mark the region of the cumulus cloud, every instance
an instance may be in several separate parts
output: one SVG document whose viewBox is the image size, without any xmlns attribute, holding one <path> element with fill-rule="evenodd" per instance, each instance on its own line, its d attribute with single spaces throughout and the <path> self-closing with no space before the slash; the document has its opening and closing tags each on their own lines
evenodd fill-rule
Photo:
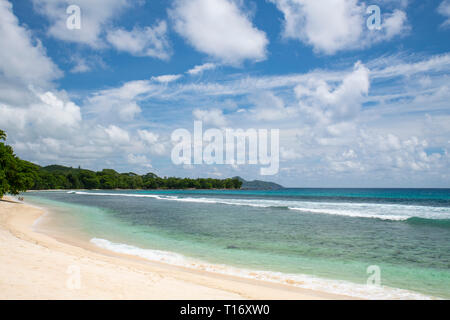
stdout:
<svg viewBox="0 0 450 320">
<path fill-rule="evenodd" d="M 169 14 L 174 24 L 175 30 L 192 45 L 195 49 L 212 57 L 225 64 L 229 64 L 234 65 L 239 64 L 246 60 L 259 61 L 266 59 L 266 48 L 268 41 L 264 32 L 258 29 L 253 25 L 248 16 L 234 1 L 226 0 L 176 0 L 172 9 L 169 10 Z"/>
<path fill-rule="evenodd" d="M 33 38 L 29 30 L 19 24 L 17 17 L 13 13 L 11 3 L 5 0 L 0 0 L 0 46 L 3 50 L 0 50 L 0 76 L 3 81 L 12 81 L 27 85 L 34 84 L 42 86 L 61 76 L 62 72 L 58 68 L 47 55 L 44 48 L 39 40 Z"/>
<path fill-rule="evenodd" d="M 71 73 L 86 73 L 92 71 L 97 68 L 99 67 L 103 69 L 107 67 L 105 63 L 101 57 L 97 55 L 87 56 L 81 56 L 77 54 L 75 54 L 69 59 L 71 64 L 73 65 L 71 69 L 70 70 Z"/>
<path fill-rule="evenodd" d="M 386 15 L 386 16 L 382 25 L 382 29 L 385 33 L 384 37 L 387 41 L 407 30 L 408 28 L 406 27 L 407 17 L 405 12 L 400 10 L 396 10 L 391 14 Z"/>
<path fill-rule="evenodd" d="M 367 47 L 373 43 L 391 39 L 407 30 L 406 21 L 406 13 L 400 10 L 396 10 L 392 13 L 383 16 L 381 30 L 377 34 L 375 31 L 369 32 L 366 26 L 365 3 L 359 4 L 357 0 L 326 0 L 322 1 L 308 0 L 271 0 L 284 15 L 284 30 L 283 34 L 286 38 L 299 40 L 313 47 L 315 51 L 331 55 L 339 51 Z"/>
<path fill-rule="evenodd" d="M 138 103 L 142 99 L 144 95 L 152 91 L 153 87 L 148 81 L 141 80 L 128 82 L 121 86 L 121 87 L 103 90 L 95 93 L 87 99 L 86 104 L 87 112 L 96 116 L 100 119 L 103 118 L 108 121 L 116 120 L 128 122 L 134 120 L 137 115 L 142 111 Z"/>
<path fill-rule="evenodd" d="M 21 108 L 0 104 L 0 127 L 9 133 L 9 141 L 22 158 L 42 164 L 60 163 L 70 165 L 83 165 L 89 168 L 95 166 L 99 169 L 104 168 L 106 163 L 122 166 L 121 159 L 125 153 L 139 154 L 135 160 L 141 159 L 146 154 L 163 154 L 165 150 L 163 145 L 153 139 L 150 134 L 144 130 L 133 134 L 133 130 L 127 127 L 111 124 L 105 126 L 99 125 L 97 119 L 91 119 L 83 117 L 81 108 L 69 100 L 63 93 L 46 92 L 41 94 L 36 93 L 38 101 L 30 105 Z"/>
<path fill-rule="evenodd" d="M 138 130 L 138 134 L 140 138 L 146 146 L 150 148 L 150 152 L 157 155 L 161 155 L 165 153 L 166 149 L 165 145 L 164 144 L 160 142 L 160 137 L 159 135 L 147 130 Z"/>
<path fill-rule="evenodd" d="M 70 72 L 75 73 L 83 73 L 91 71 L 91 67 L 85 59 L 80 58 L 76 58 L 76 61 L 74 58 L 75 64 L 71 70 L 70 71 Z"/>
<path fill-rule="evenodd" d="M 125 130 L 118 127 L 114 125 L 110 125 L 109 127 L 105 129 L 105 131 L 113 144 L 127 144 L 130 142 L 130 138 L 128 132 Z"/>
<path fill-rule="evenodd" d="M 171 50 L 167 36 L 167 25 L 165 21 L 161 21 L 153 27 L 147 27 L 143 28 L 135 27 L 130 31 L 119 29 L 108 31 L 107 36 L 108 42 L 114 46 L 117 50 L 130 53 L 135 56 L 141 56 L 154 57 L 163 60 L 168 60 L 171 55 Z"/>
<path fill-rule="evenodd" d="M 72 134 L 79 126 L 82 119 L 80 107 L 70 101 L 64 92 L 58 92 L 52 89 L 54 80 L 63 74 L 47 55 L 45 49 L 39 40 L 34 38 L 26 27 L 20 25 L 19 21 L 13 12 L 11 3 L 5 0 L 0 0 L 0 46 L 5 49 L 0 51 L 0 126 L 15 136 L 28 140 L 32 137 L 38 138 L 43 136 L 54 137 L 58 135 L 62 137 Z"/>
<path fill-rule="evenodd" d="M 445 0 L 441 2 L 438 8 L 438 13 L 445 17 L 446 19 L 442 24 L 441 26 L 444 27 L 450 27 L 450 0 Z"/>
<path fill-rule="evenodd" d="M 364 98 L 368 93 L 370 88 L 369 71 L 364 65 L 359 62 L 355 64 L 353 72 L 345 76 L 342 81 L 338 86 L 333 88 L 330 84 L 322 79 L 310 79 L 307 86 L 299 85 L 294 89 L 299 102 L 301 111 L 320 123 L 325 124 L 346 120 L 356 116 L 359 112 Z"/>
<path fill-rule="evenodd" d="M 141 139 L 147 143 L 150 144 L 154 144 L 158 141 L 159 137 L 159 135 L 149 131 L 145 130 L 138 130 L 138 133 Z"/>
<path fill-rule="evenodd" d="M 134 5 L 141 5 L 141 1 L 134 2 L 129 0 L 80 0 L 75 3 L 80 7 L 81 15 L 81 29 L 69 30 L 66 25 L 68 14 L 66 14 L 66 10 L 69 6 L 75 4 L 70 0 L 55 1 L 53 0 L 32 0 L 36 11 L 43 15 L 49 20 L 50 24 L 48 30 L 48 34 L 57 39 L 87 45 L 95 49 L 105 48 L 109 45 L 122 52 L 126 52 L 132 55 L 142 57 L 152 57 L 163 60 L 168 60 L 172 54 L 170 45 L 167 36 L 167 22 L 161 21 L 153 26 L 139 27 L 135 26 L 131 31 L 113 27 L 113 20 L 120 15 L 128 8 Z M 85 72 L 88 68 L 87 64 L 80 64 L 74 68 L 74 72 Z"/>
<path fill-rule="evenodd" d="M 362 143 L 363 149 L 360 151 L 364 161 L 373 169 L 382 169 L 382 166 L 386 166 L 400 170 L 427 171 L 425 170 L 436 169 L 442 166 L 441 160 L 442 155 L 438 153 L 427 153 L 426 149 L 429 145 L 426 139 L 421 139 L 415 136 L 410 136 L 403 139 L 393 133 L 383 134 L 375 134 L 367 132 L 361 132 L 358 138 Z"/>
<path fill-rule="evenodd" d="M 212 126 L 222 127 L 226 126 L 227 122 L 222 110 L 214 108 L 214 109 L 205 110 L 199 109 L 194 109 L 193 114 L 196 119 L 201 121 L 205 124 L 214 125 Z"/>
<path fill-rule="evenodd" d="M 195 67 L 187 71 L 188 74 L 193 75 L 198 75 L 203 73 L 204 71 L 216 69 L 217 65 L 213 63 L 206 63 L 204 64 L 195 66 Z"/>
<path fill-rule="evenodd" d="M 128 154 L 127 159 L 128 163 L 134 165 L 136 165 L 147 168 L 152 168 L 152 164 L 151 166 L 150 161 L 145 155 L 140 155 Z"/>
<path fill-rule="evenodd" d="M 173 82 L 181 78 L 183 76 L 181 75 L 162 75 L 160 76 L 152 77 L 152 80 L 157 81 L 157 82 L 166 84 L 172 82 Z"/>
<path fill-rule="evenodd" d="M 320 132 L 318 128 L 310 128 L 304 131 L 298 130 L 298 139 L 294 142 L 282 144 L 280 155 L 286 164 L 281 167 L 288 169 L 288 174 L 302 175 L 304 181 L 316 183 L 325 177 L 332 184 L 341 185 L 363 185 L 367 186 L 384 185 L 388 181 L 394 185 L 404 185 L 412 182 L 425 184 L 430 183 L 431 179 L 442 180 L 442 171 L 450 161 L 447 151 L 429 151 L 430 143 L 428 139 L 421 138 L 408 132 L 402 132 L 393 126 L 381 130 L 375 126 L 368 128 L 366 123 L 364 130 L 360 125 L 355 126 L 349 133 L 340 133 L 340 136 L 333 139 L 326 137 L 325 132 Z M 410 174 L 413 172 L 420 172 L 421 174 Z M 369 179 L 369 181 L 361 181 L 361 179 Z"/>
<path fill-rule="evenodd" d="M 19 108 L 0 104 L 0 127 L 4 128 L 8 128 L 12 130 L 14 134 L 22 135 L 22 132 L 38 137 L 44 136 L 57 137 L 66 137 L 69 135 L 74 134 L 76 129 L 79 128 L 82 118 L 80 108 L 72 102 L 57 96 L 51 92 L 47 92 L 40 94 L 36 92 L 37 101 L 26 108 Z"/>
<path fill-rule="evenodd" d="M 281 147 L 280 150 L 280 156 L 282 160 L 288 161 L 297 160 L 302 158 L 302 155 L 297 152 L 293 149 L 284 147 Z"/>
<path fill-rule="evenodd" d="M 68 6 L 74 4 L 73 0 L 63 0 L 59 1 L 49 0 L 32 0 L 36 10 L 47 18 L 50 22 L 50 26 L 48 30 L 48 34 L 56 38 L 61 40 L 84 44 L 97 48 L 105 46 L 102 36 L 106 29 L 111 24 L 111 20 L 123 12 L 131 3 L 129 0 L 78 0 L 76 3 L 81 9 L 81 29 L 69 30 L 66 26 L 67 15 L 66 10 Z"/>
<path fill-rule="evenodd" d="M 298 111 L 294 108 L 290 107 L 286 107 L 285 102 L 281 98 L 277 96 L 272 92 L 267 92 L 257 93 L 250 97 L 249 101 L 255 106 L 251 109 L 250 116 L 251 117 L 257 120 L 264 121 L 274 121 L 288 119 L 295 115 Z"/>
<path fill-rule="evenodd" d="M 142 111 L 138 104 L 147 94 L 151 94 L 155 84 L 151 81 L 133 81 L 116 88 L 102 90 L 93 93 L 82 101 L 81 106 L 77 105 L 65 91 L 55 89 L 54 80 L 60 75 L 60 71 L 46 54 L 44 48 L 18 20 L 13 13 L 11 4 L 4 0 L 0 0 L 0 44 L 5 41 L 2 46 L 9 49 L 0 52 L 0 128 L 8 133 L 8 143 L 12 144 L 19 157 L 41 164 L 56 163 L 70 165 L 80 165 L 90 168 L 104 168 L 105 164 L 121 166 L 124 154 L 136 155 L 134 161 L 141 162 L 146 153 L 163 154 L 165 150 L 163 144 L 158 141 L 152 144 L 150 133 L 140 134 L 127 124 Z M 86 72 L 92 66 L 89 61 L 74 56 L 70 62 L 75 63 L 74 72 Z"/>
</svg>

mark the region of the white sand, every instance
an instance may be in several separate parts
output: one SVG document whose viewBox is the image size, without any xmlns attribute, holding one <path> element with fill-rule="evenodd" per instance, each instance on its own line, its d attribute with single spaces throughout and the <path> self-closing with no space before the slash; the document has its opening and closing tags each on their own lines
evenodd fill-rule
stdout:
<svg viewBox="0 0 450 320">
<path fill-rule="evenodd" d="M 0 299 L 346 299 L 347 297 L 306 290 L 286 285 L 280 285 L 176 267 L 159 263 L 146 263 L 135 258 L 99 250 L 91 251 L 88 245 L 71 245 L 60 242 L 46 235 L 33 231 L 31 224 L 45 212 L 37 208 L 24 204 L 5 201 L 0 201 Z"/>
</svg>

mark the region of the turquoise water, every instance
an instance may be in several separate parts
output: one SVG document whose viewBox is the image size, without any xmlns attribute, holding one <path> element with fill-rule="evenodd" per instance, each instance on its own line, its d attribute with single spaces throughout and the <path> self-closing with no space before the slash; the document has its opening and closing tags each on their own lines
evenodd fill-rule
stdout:
<svg viewBox="0 0 450 320">
<path fill-rule="evenodd" d="M 299 280 L 307 287 L 316 286 L 326 289 L 320 279 L 332 279 L 342 281 L 330 291 L 343 293 L 372 298 L 394 298 L 415 297 L 403 291 L 365 289 L 368 276 L 367 267 L 378 266 L 382 286 L 417 292 L 428 296 L 450 298 L 450 189 L 287 189 L 274 191 L 200 191 L 196 190 L 178 191 L 121 191 L 49 192 L 27 193 L 26 198 L 37 204 L 53 207 L 55 219 L 61 229 L 78 233 L 96 245 L 115 251 L 139 255 L 152 259 L 181 264 L 184 258 L 216 265 L 232 266 L 237 270 L 260 270 L 264 276 L 276 274 Z"/>
</svg>

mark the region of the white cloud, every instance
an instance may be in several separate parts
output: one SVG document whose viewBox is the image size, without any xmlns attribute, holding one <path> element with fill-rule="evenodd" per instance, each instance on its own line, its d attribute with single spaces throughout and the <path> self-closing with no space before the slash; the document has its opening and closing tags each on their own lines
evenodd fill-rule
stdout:
<svg viewBox="0 0 450 320">
<path fill-rule="evenodd" d="M 147 130 L 138 130 L 138 134 L 140 138 L 145 144 L 148 147 L 150 147 L 150 152 L 157 155 L 162 155 L 165 153 L 166 149 L 164 145 L 164 144 L 159 142 L 160 138 L 159 135 L 154 133 Z"/>
<path fill-rule="evenodd" d="M 73 102 L 66 92 L 56 90 L 53 81 L 61 72 L 46 55 L 45 50 L 38 40 L 32 38 L 31 33 L 21 25 L 13 13 L 11 4 L 4 0 L 0 0 L 0 45 L 5 41 L 1 48 L 9 48 L 0 52 L 0 128 L 8 133 L 8 143 L 12 144 L 19 157 L 41 164 L 59 163 L 69 165 L 80 165 L 90 168 L 104 168 L 104 164 L 122 166 L 123 154 L 142 154 L 146 152 L 162 155 L 165 146 L 159 141 L 148 149 L 146 143 L 133 135 L 134 129 L 121 123 L 135 118 L 141 111 L 138 104 L 146 95 L 150 95 L 155 85 L 152 81 L 135 81 L 129 82 L 118 88 L 102 90 L 93 94 L 84 100 L 82 108 Z M 92 57 L 80 59 L 74 56 L 67 62 L 76 63 L 73 71 L 82 72 L 92 67 L 92 61 L 101 62 L 100 58 Z M 139 155 L 135 159 L 141 159 Z"/>
<path fill-rule="evenodd" d="M 105 46 L 102 36 L 106 29 L 110 26 L 111 20 L 123 12 L 131 3 L 129 0 L 79 0 L 75 2 L 81 8 L 81 29 L 69 30 L 66 26 L 66 21 L 69 15 L 65 13 L 68 6 L 74 4 L 73 0 L 63 0 L 59 1 L 49 0 L 32 0 L 37 11 L 47 17 L 51 24 L 48 30 L 49 35 L 61 40 L 85 44 L 97 48 Z"/>
<path fill-rule="evenodd" d="M 81 13 L 81 29 L 69 30 L 65 24 L 69 15 L 65 13 L 68 6 L 74 4 L 72 0 L 63 0 L 59 1 L 49 0 L 32 0 L 36 11 L 45 16 L 50 22 L 50 26 L 48 30 L 49 35 L 61 40 L 83 44 L 90 46 L 96 49 L 107 47 L 108 43 L 119 51 L 127 52 L 135 56 L 143 56 L 152 57 L 164 60 L 168 60 L 172 54 L 169 42 L 167 38 L 167 25 L 165 21 L 161 21 L 152 27 L 145 27 L 141 28 L 136 26 L 130 31 L 120 28 L 113 28 L 113 20 L 133 5 L 139 5 L 143 3 L 142 1 L 119 0 L 79 0 L 75 3 L 80 7 Z M 80 64 L 73 69 L 73 72 L 85 72 L 89 67 L 85 64 Z"/>
<path fill-rule="evenodd" d="M 150 161 L 145 155 L 140 155 L 128 154 L 127 159 L 128 163 L 134 165 L 136 165 L 148 168 L 152 168 L 152 164 L 151 166 Z"/>
<path fill-rule="evenodd" d="M 0 127 L 10 129 L 15 134 L 27 134 L 36 137 L 40 137 L 44 136 L 51 137 L 67 137 L 68 135 L 75 134 L 81 123 L 82 118 L 80 108 L 72 102 L 57 96 L 51 92 L 46 92 L 41 94 L 36 93 L 36 101 L 26 108 L 14 107 L 0 104 Z"/>
<path fill-rule="evenodd" d="M 213 99 L 219 95 L 228 99 L 219 103 L 222 105 L 227 101 L 233 101 L 228 104 L 237 110 L 239 99 L 234 99 L 234 96 L 245 95 L 266 91 L 280 91 L 287 90 L 300 84 L 306 86 L 311 79 L 320 79 L 330 82 L 340 82 L 349 73 L 345 69 L 333 70 L 318 69 L 307 73 L 299 73 L 280 75 L 262 75 L 258 76 L 248 75 L 244 77 L 241 75 L 233 75 L 224 81 L 203 81 L 190 82 L 164 88 L 160 88 L 158 95 L 161 99 L 164 99 L 176 97 L 194 103 L 198 103 L 198 99 Z M 440 77 L 441 81 L 448 81 L 441 77 L 446 73 L 450 72 L 450 54 L 443 54 L 430 56 L 405 55 L 385 56 L 364 62 L 365 66 L 370 70 L 370 78 L 378 82 L 393 78 L 403 78 L 412 79 L 418 76 L 433 74 Z M 216 103 L 215 100 L 207 103 Z"/>
<path fill-rule="evenodd" d="M 89 55 L 81 56 L 77 54 L 74 54 L 69 60 L 71 64 L 72 62 L 73 67 L 70 70 L 71 73 L 83 73 L 90 72 L 96 69 L 106 69 L 107 67 L 106 63 L 103 60 L 100 55 Z"/>
<path fill-rule="evenodd" d="M 353 46 L 361 37 L 363 21 L 363 10 L 362 6 L 358 5 L 356 0 L 331 1 L 297 0 L 272 0 L 283 13 L 285 18 L 284 35 L 286 38 L 298 39 L 312 45 L 316 50 L 331 54 L 349 46 Z"/>
<path fill-rule="evenodd" d="M 408 27 L 406 26 L 407 20 L 407 16 L 405 12 L 400 10 L 394 10 L 393 14 L 386 15 L 382 24 L 382 31 L 384 32 L 384 36 L 381 36 L 381 40 L 390 40 L 396 36 L 399 35 L 408 30 Z"/>
<path fill-rule="evenodd" d="M 73 59 L 75 63 L 75 64 L 71 70 L 70 71 L 70 72 L 75 73 L 83 73 L 91 71 L 91 67 L 87 61 L 85 59 L 81 58 L 78 57 Z"/>
<path fill-rule="evenodd" d="M 82 109 L 66 98 L 63 93 L 46 92 L 37 96 L 39 101 L 23 108 L 13 107 L 6 105 L 0 104 L 0 127 L 9 133 L 9 141 L 22 158 L 42 164 L 48 164 L 55 163 L 71 165 L 81 165 L 90 168 L 95 167 L 99 169 L 104 168 L 105 164 L 123 167 L 123 154 L 141 154 L 134 159 L 139 161 L 145 153 L 150 154 L 162 155 L 165 150 L 164 145 L 156 141 L 150 141 L 158 136 L 152 137 L 149 131 L 140 130 L 135 137 L 129 128 L 113 124 L 105 126 L 99 125 L 98 118 L 82 117 Z"/>
<path fill-rule="evenodd" d="M 228 0 L 176 0 L 173 7 L 169 12 L 170 17 L 174 23 L 175 30 L 183 37 L 197 50 L 207 54 L 223 63 L 235 65 L 241 63 L 245 60 L 258 61 L 266 59 L 266 48 L 268 41 L 264 32 L 254 27 L 247 14 L 240 9 L 235 2 Z"/>
<path fill-rule="evenodd" d="M 202 65 L 198 65 L 191 69 L 186 72 L 191 75 L 195 75 L 202 74 L 204 71 L 216 69 L 217 65 L 213 63 L 206 63 Z"/>
<path fill-rule="evenodd" d="M 302 157 L 302 155 L 297 152 L 293 149 L 282 147 L 280 149 L 280 155 L 282 160 L 290 161 L 295 160 L 301 159 Z"/>
<path fill-rule="evenodd" d="M 44 126 L 55 124 L 59 126 L 67 128 L 74 127 L 78 127 L 82 119 L 81 116 L 80 108 L 71 101 L 64 101 L 57 97 L 54 93 L 50 92 L 46 92 L 46 93 L 39 95 L 39 97 L 42 103 L 34 106 L 32 106 L 32 110 L 31 112 L 36 119 Z"/>
<path fill-rule="evenodd" d="M 298 111 L 291 107 L 286 107 L 284 101 L 282 99 L 271 92 L 267 92 L 258 93 L 250 97 L 250 102 L 252 102 L 255 106 L 251 111 L 249 115 L 251 118 L 262 121 L 274 121 L 288 119 L 295 115 Z"/>
<path fill-rule="evenodd" d="M 12 4 L 5 0 L 0 0 L 0 48 L 0 80 L 7 82 L 18 82 L 23 85 L 28 85 L 33 84 L 41 86 L 48 86 L 48 83 L 62 75 L 62 73 L 58 68 L 46 54 L 45 50 L 38 39 L 33 39 L 31 33 L 24 27 L 19 25 L 19 21 L 12 11 Z"/>
<path fill-rule="evenodd" d="M 446 19 L 442 24 L 441 26 L 444 27 L 449 27 L 450 25 L 450 0 L 443 0 L 439 6 L 438 9 L 438 13 L 445 17 Z"/>
<path fill-rule="evenodd" d="M 119 29 L 108 31 L 107 36 L 108 42 L 114 46 L 117 50 L 127 52 L 135 56 L 143 56 L 154 57 L 163 60 L 168 60 L 171 55 L 171 50 L 167 36 L 167 25 L 165 21 L 161 21 L 153 27 L 149 27 L 141 28 L 135 27 L 130 31 Z"/>
<path fill-rule="evenodd" d="M 286 38 L 299 40 L 313 47 L 315 51 L 327 54 L 334 54 L 339 51 L 367 47 L 373 43 L 387 40 L 391 40 L 395 36 L 400 35 L 407 30 L 406 21 L 406 14 L 400 10 L 396 10 L 391 14 L 384 15 L 382 21 L 382 27 L 381 31 L 374 30 L 370 32 L 366 26 L 365 3 L 359 4 L 357 0 L 324 0 L 320 1 L 312 0 L 271 0 L 284 15 L 284 35 Z"/>
<path fill-rule="evenodd" d="M 369 63 L 368 65 L 371 70 L 372 76 L 378 78 L 391 78 L 401 76 L 405 76 L 410 77 L 417 74 L 440 72 L 450 69 L 450 53 L 444 53 L 446 54 L 430 56 L 425 59 L 407 62 L 401 59 L 396 59 L 395 57 L 391 57 L 376 59 Z"/>
<path fill-rule="evenodd" d="M 138 130 L 138 133 L 141 139 L 147 143 L 150 144 L 155 144 L 157 141 L 158 143 L 159 135 L 149 131 L 145 130 Z"/>
<path fill-rule="evenodd" d="M 359 113 L 364 97 L 368 94 L 370 85 L 369 75 L 369 71 L 362 63 L 356 63 L 353 72 L 345 76 L 339 86 L 334 88 L 328 83 L 322 79 L 315 79 L 313 78 L 309 81 L 307 86 L 299 85 L 295 88 L 295 92 L 300 105 L 300 110 L 315 120 L 322 124 L 328 124 L 335 121 L 342 121 L 354 117 Z"/>
<path fill-rule="evenodd" d="M 392 133 L 385 134 L 363 133 L 358 138 L 361 142 L 361 146 L 363 146 L 362 153 L 365 161 L 370 168 L 380 170 L 385 166 L 395 170 L 403 170 L 424 171 L 435 170 L 442 166 L 442 156 L 438 153 L 427 154 L 425 150 L 428 146 L 428 142 L 424 139 L 420 139 L 415 136 L 410 136 L 403 139 Z"/>
<path fill-rule="evenodd" d="M 160 76 L 152 77 L 152 80 L 154 80 L 160 83 L 164 83 L 165 84 L 176 81 L 182 77 L 182 75 L 162 75 Z"/>
<path fill-rule="evenodd" d="M 130 141 L 130 137 L 127 131 L 118 127 L 114 125 L 111 125 L 107 128 L 105 128 L 105 131 L 108 136 L 110 140 L 113 144 L 128 144 Z"/>
<path fill-rule="evenodd" d="M 142 96 L 152 91 L 153 87 L 148 81 L 141 80 L 128 82 L 121 86 L 121 87 L 103 90 L 95 93 L 87 99 L 86 104 L 87 112 L 109 121 L 115 120 L 128 122 L 134 120 L 137 115 L 141 113 L 141 109 L 138 103 L 144 97 Z"/>
<path fill-rule="evenodd" d="M 205 124 L 208 124 L 219 127 L 223 127 L 226 126 L 227 122 L 225 117 L 223 114 L 222 110 L 218 109 L 203 110 L 199 109 L 194 109 L 193 114 L 196 119 L 201 121 Z"/>
</svg>

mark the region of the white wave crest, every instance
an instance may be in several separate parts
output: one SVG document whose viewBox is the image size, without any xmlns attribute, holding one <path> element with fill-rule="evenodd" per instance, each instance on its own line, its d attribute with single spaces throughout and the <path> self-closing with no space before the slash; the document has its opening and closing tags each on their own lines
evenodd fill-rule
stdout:
<svg viewBox="0 0 450 320">
<path fill-rule="evenodd" d="M 161 262 L 173 265 L 185 267 L 193 269 L 240 277 L 284 284 L 306 289 L 359 298 L 370 299 L 434 299 L 432 297 L 411 291 L 383 286 L 370 286 L 338 280 L 324 279 L 312 276 L 299 274 L 288 274 L 277 272 L 248 270 L 224 265 L 212 264 L 188 258 L 179 254 L 160 250 L 144 249 L 120 243 L 114 243 L 104 239 L 93 238 L 89 241 L 99 247 L 116 253 L 132 255 L 152 261 Z"/>
<path fill-rule="evenodd" d="M 184 202 L 193 203 L 217 204 L 266 208 L 272 207 L 285 208 L 305 213 L 336 215 L 357 218 L 372 218 L 384 220 L 399 221 L 403 221 L 413 217 L 432 219 L 450 219 L 450 207 L 439 207 L 393 204 L 361 203 L 337 202 L 321 202 L 290 200 L 285 199 L 281 200 L 255 199 L 232 199 L 208 197 L 188 197 L 164 195 L 146 194 L 112 193 L 108 193 L 72 191 L 72 193 L 80 195 L 107 196 L 133 197 L 144 198 L 151 198 L 159 200 Z"/>
</svg>

